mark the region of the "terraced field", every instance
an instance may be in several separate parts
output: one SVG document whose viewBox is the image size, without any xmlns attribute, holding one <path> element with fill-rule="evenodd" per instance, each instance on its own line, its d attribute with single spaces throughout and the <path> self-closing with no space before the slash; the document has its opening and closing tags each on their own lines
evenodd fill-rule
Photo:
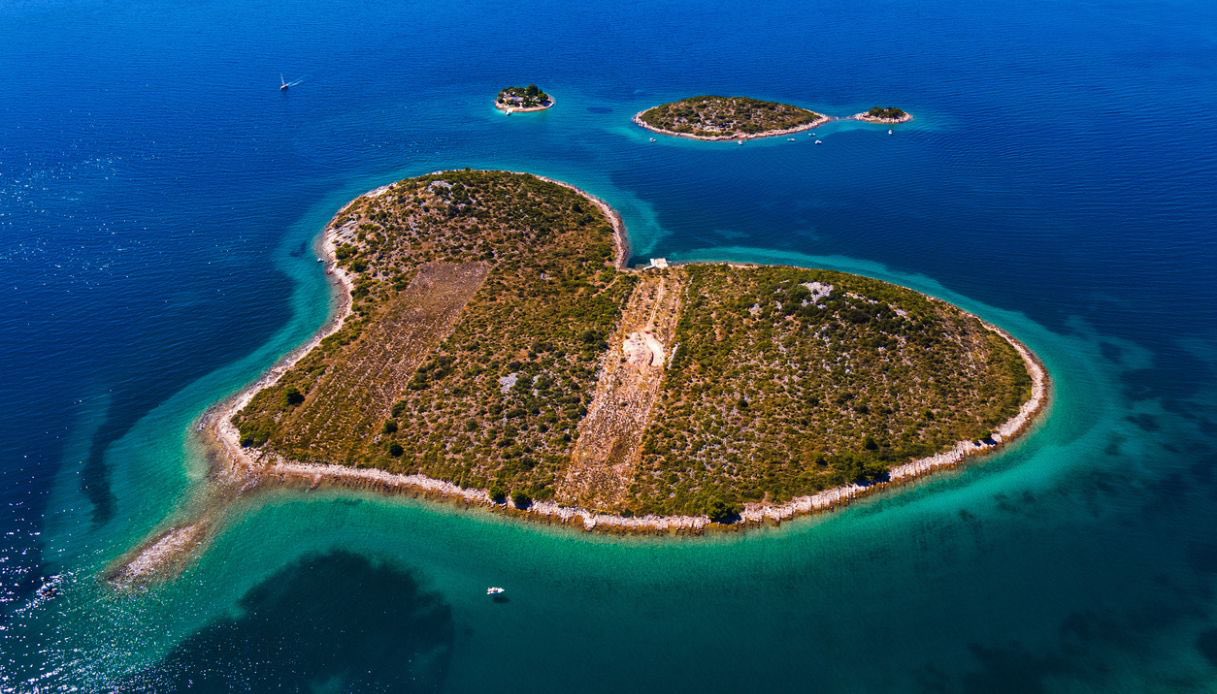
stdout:
<svg viewBox="0 0 1217 694">
<path fill-rule="evenodd" d="M 386 302 L 381 312 L 370 320 L 358 339 L 344 346 L 333 357 L 332 364 L 300 404 L 289 409 L 277 441 L 277 450 L 287 457 L 302 461 L 356 463 L 366 451 L 365 442 L 379 434 L 394 402 L 420 367 L 454 328 L 464 308 L 486 278 L 490 265 L 484 262 L 463 263 L 429 263 L 422 266 L 408 287 Z"/>
</svg>

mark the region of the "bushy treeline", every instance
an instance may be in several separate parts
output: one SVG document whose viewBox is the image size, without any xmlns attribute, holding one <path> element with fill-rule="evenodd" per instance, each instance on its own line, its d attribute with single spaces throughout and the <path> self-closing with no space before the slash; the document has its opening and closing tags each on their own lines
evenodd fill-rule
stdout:
<svg viewBox="0 0 1217 694">
<path fill-rule="evenodd" d="M 504 87 L 498 95 L 498 102 L 518 107 L 529 108 L 547 105 L 551 102 L 550 96 L 535 84 L 531 84 L 525 87 L 517 86 Z"/>
<path fill-rule="evenodd" d="M 907 115 L 905 111 L 896 107 L 885 107 L 875 106 L 867 111 L 867 115 L 873 118 L 887 119 L 892 120 L 898 120 L 903 118 Z"/>
</svg>

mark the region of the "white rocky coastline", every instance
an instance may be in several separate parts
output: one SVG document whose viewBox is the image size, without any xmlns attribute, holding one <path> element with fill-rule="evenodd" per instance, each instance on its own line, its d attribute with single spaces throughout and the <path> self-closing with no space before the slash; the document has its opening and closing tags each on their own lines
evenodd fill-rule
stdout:
<svg viewBox="0 0 1217 694">
<path fill-rule="evenodd" d="M 233 417 L 261 390 L 274 384 L 283 374 L 326 337 L 339 330 L 351 312 L 352 278 L 337 264 L 335 238 L 343 228 L 331 224 L 323 235 L 319 246 L 338 294 L 335 314 L 313 338 L 284 357 L 261 378 L 207 412 L 197 427 L 213 452 L 212 484 L 225 485 L 232 493 L 216 496 L 226 500 L 275 483 L 311 487 L 330 486 L 425 496 L 515 513 L 523 517 L 556 522 L 592 531 L 663 534 L 701 534 L 713 528 L 731 529 L 777 522 L 842 506 L 861 496 L 959 464 L 973 456 L 989 452 L 1026 431 L 1048 405 L 1050 384 L 1046 371 L 1030 351 L 1008 333 L 985 322 L 986 327 L 1002 335 L 1020 354 L 1032 379 L 1032 394 L 1017 414 L 991 433 L 992 445 L 970 440 L 959 442 L 946 451 L 896 466 L 889 471 L 889 481 L 865 486 L 853 484 L 830 489 L 777 504 L 746 503 L 737 523 L 726 526 L 713 523 L 707 516 L 669 515 L 623 516 L 540 500 L 518 509 L 512 501 L 496 502 L 487 489 L 468 488 L 420 474 L 398 474 L 380 470 L 286 460 L 277 455 L 243 447 Z M 187 523 L 176 523 L 160 531 L 116 563 L 106 574 L 115 586 L 126 587 L 143 584 L 164 576 L 201 548 L 211 536 L 217 512 L 213 510 Z M 567 183 L 536 177 L 576 191 L 601 209 L 613 224 L 617 267 L 624 271 L 629 257 L 628 239 L 621 217 L 607 203 Z M 379 196 L 392 186 L 383 186 L 364 195 Z"/>
</svg>

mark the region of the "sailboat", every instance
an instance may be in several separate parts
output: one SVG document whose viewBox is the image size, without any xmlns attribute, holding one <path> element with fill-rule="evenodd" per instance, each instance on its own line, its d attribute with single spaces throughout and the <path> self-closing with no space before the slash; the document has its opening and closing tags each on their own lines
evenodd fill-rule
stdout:
<svg viewBox="0 0 1217 694">
<path fill-rule="evenodd" d="M 281 82 L 280 87 L 280 91 L 285 91 L 294 86 L 299 84 L 304 80 L 300 79 L 294 80 L 290 82 L 286 81 L 281 72 L 280 79 Z"/>
</svg>

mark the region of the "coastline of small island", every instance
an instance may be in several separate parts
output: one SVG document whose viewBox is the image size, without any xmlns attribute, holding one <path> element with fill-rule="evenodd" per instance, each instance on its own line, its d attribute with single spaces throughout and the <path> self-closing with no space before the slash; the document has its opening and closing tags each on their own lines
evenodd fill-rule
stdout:
<svg viewBox="0 0 1217 694">
<path fill-rule="evenodd" d="M 851 116 L 852 119 L 870 123 L 878 124 L 891 125 L 905 123 L 909 122 L 913 120 L 913 115 L 897 107 L 884 107 L 876 106 L 865 112 L 858 113 Z"/>
<path fill-rule="evenodd" d="M 549 94 L 539 89 L 534 83 L 525 87 L 515 86 L 504 87 L 497 95 L 495 101 L 495 107 L 509 115 L 513 113 L 526 113 L 544 111 L 550 109 L 556 104 L 556 100 Z"/>
<path fill-rule="evenodd" d="M 632 122 L 649 131 L 665 135 L 703 141 L 736 141 L 741 143 L 747 140 L 785 136 L 813 130 L 838 120 L 855 120 L 875 124 L 893 125 L 913 121 L 912 115 L 896 107 L 875 107 L 867 111 L 843 118 L 829 116 L 799 106 L 738 96 L 730 97 L 708 95 L 688 98 L 651 107 L 633 115 Z"/>
<path fill-rule="evenodd" d="M 1013 336 L 942 301 L 894 285 L 842 273 L 738 264 L 653 265 L 640 269 L 627 268 L 629 249 L 623 221 L 605 202 L 564 183 L 520 172 L 440 172 L 381 187 L 356 199 L 333 219 L 318 244 L 337 298 L 336 313 L 313 339 L 290 353 L 253 384 L 206 412 L 197 426 L 212 466 L 208 487 L 188 510 L 112 565 L 105 578 L 119 588 L 141 586 L 179 571 L 216 532 L 228 507 L 241 498 L 277 488 L 346 488 L 433 498 L 537 520 L 614 533 L 692 534 L 759 526 L 834 508 L 881 489 L 902 484 L 1005 445 L 1026 431 L 1048 407 L 1050 380 L 1040 361 Z M 301 408 L 307 395 L 284 385 L 285 375 L 318 367 L 309 354 L 343 349 L 359 331 L 375 329 L 367 311 L 370 292 L 366 264 L 349 250 L 361 218 L 382 196 L 419 194 L 457 204 L 442 213 L 446 216 L 477 197 L 479 177 L 527 196 L 541 195 L 559 200 L 578 227 L 596 229 L 594 246 L 573 245 L 603 259 L 604 268 L 591 274 L 611 296 L 602 307 L 617 308 L 600 321 L 613 324 L 611 346 L 575 336 L 588 347 L 583 358 L 602 364 L 600 377 L 575 370 L 572 377 L 590 379 L 596 394 L 573 411 L 580 432 L 566 452 L 579 474 L 566 472 L 556 484 L 565 500 L 535 499 L 522 492 L 490 486 L 466 486 L 423 473 L 403 474 L 358 463 L 332 464 L 288 458 L 251 439 L 258 434 L 241 416 L 262 393 L 263 406 Z M 914 297 L 916 315 L 958 316 L 983 328 L 972 339 L 991 333 L 1012 350 L 1027 379 L 1020 403 L 1001 406 L 1010 416 L 983 430 L 990 434 L 966 439 L 908 461 L 872 467 L 858 459 L 845 458 L 843 464 L 856 465 L 858 479 L 783 500 L 712 504 L 703 514 L 608 512 L 569 501 L 585 498 L 593 502 L 613 487 L 614 460 L 597 459 L 600 446 L 580 449 L 581 439 L 613 444 L 632 439 L 637 456 L 654 420 L 654 408 L 681 417 L 679 398 L 665 404 L 663 383 L 669 364 L 699 347 L 687 338 L 700 331 L 682 324 L 693 309 L 680 306 L 696 282 L 753 281 L 756 271 L 763 287 L 776 287 L 803 302 L 800 315 L 814 315 L 830 302 L 845 301 L 843 311 L 872 305 L 890 320 L 897 320 L 903 308 L 889 310 L 850 289 L 852 282 L 882 296 Z M 447 322 L 440 344 L 450 344 L 466 304 L 487 280 L 490 269 L 483 260 L 455 263 L 430 260 L 418 266 L 417 280 L 392 290 L 401 294 L 438 285 L 451 305 L 429 307 Z M 429 379 L 453 365 L 442 356 L 416 362 L 403 390 L 420 395 L 387 420 L 374 416 L 376 449 L 392 461 L 405 453 L 402 446 L 386 444 L 399 429 L 399 416 L 423 403 L 422 417 L 427 417 Z M 596 427 L 617 417 L 601 415 L 600 402 L 642 393 L 651 404 L 621 431 L 606 433 Z M 505 394 L 520 382 L 519 367 L 492 383 Z M 761 403 L 740 397 L 734 407 L 744 411 Z M 561 269 L 553 265 L 540 276 L 552 282 Z M 787 285 L 804 276 L 821 278 L 798 285 Z M 684 329 L 687 347 L 673 340 Z M 867 436 L 864 449 L 880 448 Z M 865 410 L 855 403 L 849 417 Z"/>
<path fill-rule="evenodd" d="M 656 133 L 705 141 L 739 141 L 785 135 L 812 130 L 832 121 L 831 117 L 801 107 L 746 97 L 728 97 L 708 95 L 688 98 L 651 107 L 634 115 L 632 121 L 639 126 Z"/>
</svg>

